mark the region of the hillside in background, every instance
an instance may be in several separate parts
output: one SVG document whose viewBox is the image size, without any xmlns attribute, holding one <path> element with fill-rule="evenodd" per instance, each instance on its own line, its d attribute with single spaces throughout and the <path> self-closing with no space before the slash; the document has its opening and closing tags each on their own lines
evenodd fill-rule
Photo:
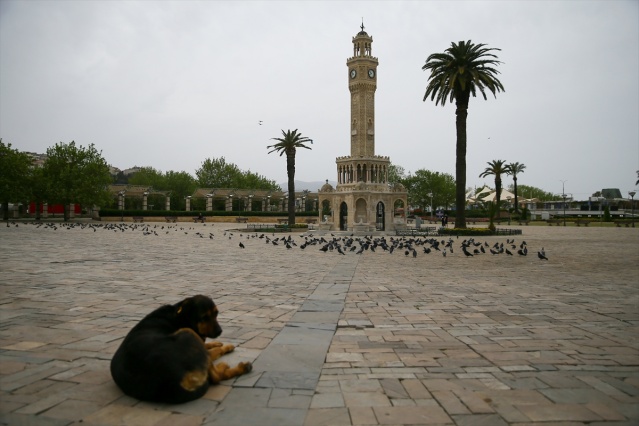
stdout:
<svg viewBox="0 0 639 426">
<path fill-rule="evenodd" d="M 295 188 L 296 192 L 306 190 L 313 192 L 317 192 L 327 181 L 314 181 L 308 182 L 295 180 Z M 283 191 L 287 192 L 288 182 L 278 183 Z M 329 182 L 334 188 L 337 184 L 338 182 L 329 180 Z"/>
</svg>

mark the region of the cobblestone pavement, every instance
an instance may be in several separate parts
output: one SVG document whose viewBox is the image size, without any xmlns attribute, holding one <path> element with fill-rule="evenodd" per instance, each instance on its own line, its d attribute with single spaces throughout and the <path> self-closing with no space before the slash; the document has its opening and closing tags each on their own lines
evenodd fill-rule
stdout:
<svg viewBox="0 0 639 426">
<path fill-rule="evenodd" d="M 374 251 L 321 252 L 319 244 L 301 248 L 304 236 L 291 234 L 297 245 L 287 250 L 281 235 L 226 230 L 232 224 L 126 224 L 95 222 L 71 226 L 24 223 L 0 227 L 0 423 L 14 425 L 415 425 L 639 425 L 639 229 L 625 228 L 523 227 L 524 235 L 515 237 L 515 246 L 527 241 L 528 256 L 506 254 L 465 256 L 460 249 L 462 238 L 453 241 L 454 251 L 425 253 L 419 245 L 415 255 L 398 247 L 391 255 L 379 247 Z M 219 340 L 236 344 L 237 350 L 224 358 L 230 363 L 247 360 L 254 362 L 254 372 L 213 387 L 202 399 L 178 406 L 145 403 L 123 395 L 110 378 L 109 362 L 125 333 L 155 307 L 201 293 L 211 296 L 218 304 L 224 333 Z M 474 238 L 478 241 L 505 243 L 507 237 Z M 544 246 L 549 261 L 540 260 L 535 253 Z"/>
</svg>

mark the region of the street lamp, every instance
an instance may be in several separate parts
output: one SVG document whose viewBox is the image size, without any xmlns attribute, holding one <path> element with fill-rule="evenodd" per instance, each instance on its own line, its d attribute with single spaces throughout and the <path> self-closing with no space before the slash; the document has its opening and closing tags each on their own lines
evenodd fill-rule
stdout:
<svg viewBox="0 0 639 426">
<path fill-rule="evenodd" d="M 632 217 L 631 221 L 632 223 L 632 227 L 635 227 L 634 208 L 634 196 L 636 195 L 636 191 L 629 191 L 628 193 L 631 197 L 631 212 Z"/>
<path fill-rule="evenodd" d="M 433 220 L 433 193 L 431 192 L 430 191 L 427 195 L 429 196 L 431 201 L 430 203 L 430 207 L 431 221 Z"/>
<path fill-rule="evenodd" d="M 508 214 L 509 212 L 508 224 L 510 227 L 511 223 L 511 196 L 507 196 L 508 206 Z"/>
<path fill-rule="evenodd" d="M 567 182 L 567 180 L 561 180 L 562 184 L 562 188 L 563 206 L 563 225 L 565 228 L 566 224 L 566 200 L 567 196 L 565 192 L 565 182 Z"/>
<path fill-rule="evenodd" d="M 121 212 L 121 222 L 123 222 L 124 206 L 124 199 L 125 191 L 123 190 L 118 193 L 119 195 L 120 206 Z"/>
</svg>

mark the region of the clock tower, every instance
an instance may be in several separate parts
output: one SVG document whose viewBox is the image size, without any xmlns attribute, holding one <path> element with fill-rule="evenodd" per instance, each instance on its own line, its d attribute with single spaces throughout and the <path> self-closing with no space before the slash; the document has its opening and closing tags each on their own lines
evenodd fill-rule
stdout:
<svg viewBox="0 0 639 426">
<path fill-rule="evenodd" d="M 352 39 L 353 55 L 346 60 L 348 85 L 351 96 L 350 104 L 351 108 L 349 132 L 350 140 L 350 156 L 337 157 L 337 185 L 335 189 L 327 182 L 318 193 L 322 214 L 320 229 L 340 230 L 364 234 L 392 231 L 405 225 L 405 212 L 407 204 L 407 194 L 405 188 L 399 183 L 392 184 L 388 182 L 390 163 L 390 157 L 375 155 L 375 94 L 377 87 L 377 76 L 378 59 L 372 55 L 373 38 L 366 33 L 362 22 L 361 29 Z M 325 212 L 330 212 L 330 218 Z"/>
<path fill-rule="evenodd" d="M 353 56 L 347 59 L 349 82 L 348 86 L 351 94 L 351 157 L 372 157 L 375 153 L 375 121 L 374 98 L 377 85 L 377 73 L 378 59 L 372 56 L 372 37 L 365 32 L 362 23 L 361 30 L 353 39 Z"/>
</svg>

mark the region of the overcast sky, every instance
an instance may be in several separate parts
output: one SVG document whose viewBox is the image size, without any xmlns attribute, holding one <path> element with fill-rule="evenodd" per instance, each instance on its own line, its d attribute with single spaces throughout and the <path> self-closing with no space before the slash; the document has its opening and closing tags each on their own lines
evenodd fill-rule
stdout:
<svg viewBox="0 0 639 426">
<path fill-rule="evenodd" d="M 468 120 L 467 187 L 494 183 L 478 176 L 492 159 L 523 163 L 527 167 L 517 182 L 558 194 L 563 190 L 580 200 L 603 188 L 619 188 L 625 197 L 634 186 L 639 168 L 639 3 L 635 1 L 440 1 L 390 2 L 157 1 L 5 1 L 0 1 L 0 138 L 20 150 L 44 153 L 49 146 L 73 140 L 86 147 L 93 142 L 109 164 L 124 169 L 138 165 L 193 174 L 206 158 L 221 158 L 280 183 L 286 181 L 285 159 L 275 154 L 267 155 L 266 146 L 285 129 L 296 129 L 314 140 L 313 149 L 298 151 L 296 179 L 306 181 L 336 180 L 336 157 L 350 154 L 350 98 L 346 60 L 352 53 L 352 40 L 364 19 L 365 30 L 373 37 L 372 52 L 379 60 L 376 100 L 376 155 L 385 155 L 408 172 L 424 169 L 455 175 L 455 104 L 442 107 L 423 100 L 428 74 L 421 69 L 429 53 L 442 52 L 454 41 L 468 40 L 501 49 L 499 71 L 506 92 L 486 100 L 471 97 Z"/>
</svg>

